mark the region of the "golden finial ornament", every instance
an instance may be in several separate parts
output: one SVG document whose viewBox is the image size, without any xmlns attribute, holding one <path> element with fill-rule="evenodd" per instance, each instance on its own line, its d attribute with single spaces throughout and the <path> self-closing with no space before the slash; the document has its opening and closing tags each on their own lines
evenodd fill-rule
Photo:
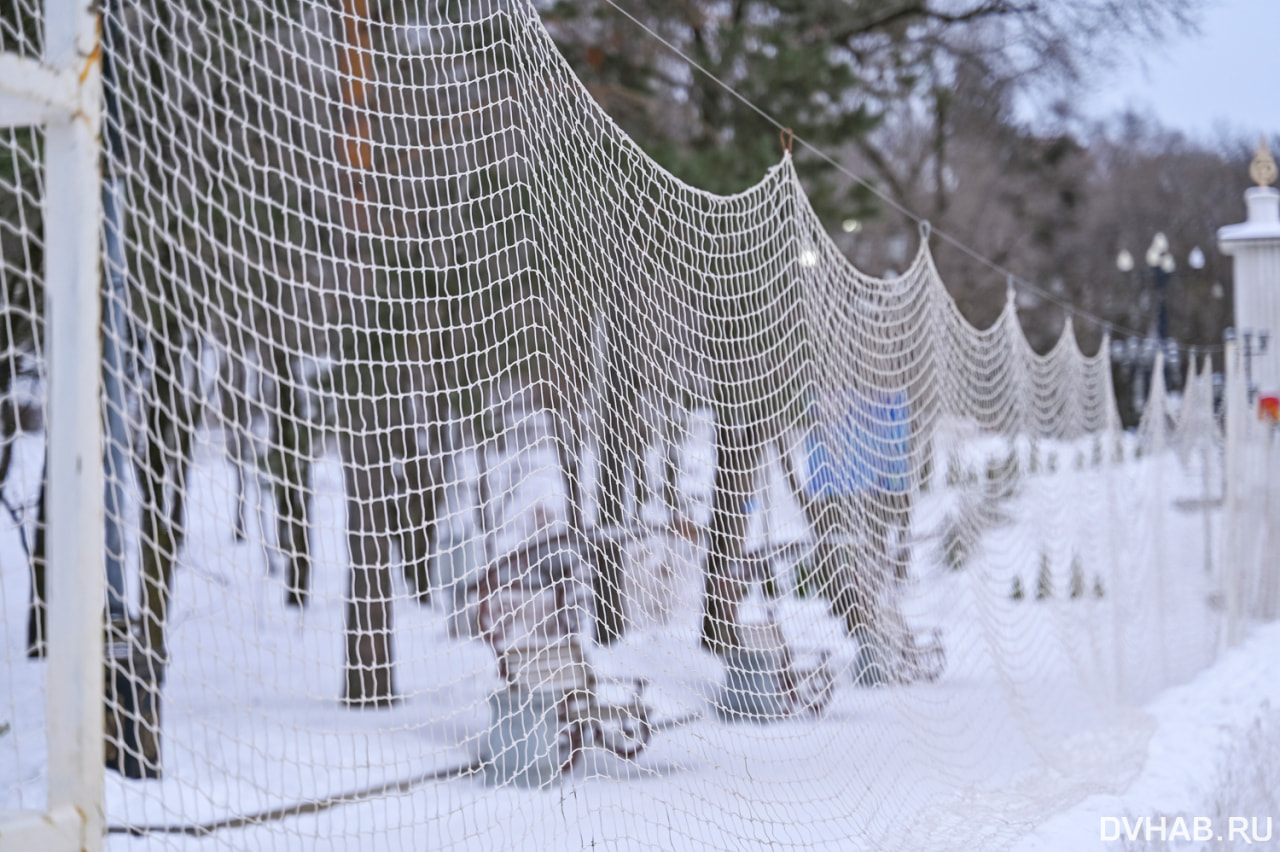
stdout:
<svg viewBox="0 0 1280 852">
<path fill-rule="evenodd" d="M 1264 136 L 1259 141 L 1254 158 L 1250 167 L 1250 176 L 1259 187 L 1269 187 L 1277 181 L 1277 166 Z"/>
</svg>

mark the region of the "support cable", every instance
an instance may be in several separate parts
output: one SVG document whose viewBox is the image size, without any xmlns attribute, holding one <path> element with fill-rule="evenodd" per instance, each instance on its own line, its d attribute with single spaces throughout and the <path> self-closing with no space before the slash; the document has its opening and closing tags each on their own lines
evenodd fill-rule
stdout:
<svg viewBox="0 0 1280 852">
<path fill-rule="evenodd" d="M 987 257 L 955 236 L 940 228 L 930 225 L 927 219 L 915 213 L 868 180 L 849 169 L 833 156 L 793 131 L 781 121 L 737 90 L 613 0 L 604 0 L 607 4 L 704 75 L 721 87 L 729 94 L 784 134 L 787 140 L 802 145 L 823 161 L 873 194 L 896 212 L 913 221 L 922 228 L 922 236 L 930 231 L 943 241 L 981 265 L 1015 283 L 1019 287 L 1060 308 L 1069 316 L 1084 318 L 1108 333 L 1117 332 L 1131 337 L 1144 338 L 1146 334 L 1110 320 L 1080 307 L 1017 275 L 998 262 Z M 1222 344 L 1198 344 L 1197 349 L 1205 351 L 1221 351 Z"/>
</svg>

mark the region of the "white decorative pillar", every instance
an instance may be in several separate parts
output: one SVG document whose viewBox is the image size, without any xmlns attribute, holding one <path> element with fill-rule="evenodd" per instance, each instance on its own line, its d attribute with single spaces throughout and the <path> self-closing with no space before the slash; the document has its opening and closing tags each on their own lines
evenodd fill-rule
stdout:
<svg viewBox="0 0 1280 852">
<path fill-rule="evenodd" d="M 1276 338 L 1280 333 L 1280 192 L 1272 186 L 1278 176 L 1276 164 L 1264 140 L 1260 143 L 1249 173 L 1257 185 L 1246 191 L 1247 220 L 1243 223 L 1220 228 L 1218 233 L 1219 249 L 1234 258 L 1234 312 L 1235 330 L 1241 358 L 1248 361 L 1244 368 L 1252 390 L 1263 396 L 1280 396 L 1280 347 Z"/>
<path fill-rule="evenodd" d="M 1280 587 L 1280 564 L 1275 557 L 1280 526 L 1280 483 L 1275 476 L 1280 457 L 1280 432 L 1273 427 L 1280 392 L 1280 351 L 1276 339 L 1280 331 L 1280 193 L 1271 186 L 1277 179 L 1277 167 L 1264 141 L 1260 143 L 1249 173 L 1257 185 L 1246 191 L 1247 222 L 1219 229 L 1219 249 L 1234 258 L 1236 343 L 1227 347 L 1226 462 L 1226 547 L 1224 562 L 1228 644 L 1235 645 L 1243 637 L 1246 618 L 1275 617 L 1277 591 Z"/>
</svg>

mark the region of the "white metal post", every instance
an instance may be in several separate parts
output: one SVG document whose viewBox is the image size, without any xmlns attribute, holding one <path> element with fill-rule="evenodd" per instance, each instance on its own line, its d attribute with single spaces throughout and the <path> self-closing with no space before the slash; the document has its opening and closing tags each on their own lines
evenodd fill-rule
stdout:
<svg viewBox="0 0 1280 852">
<path fill-rule="evenodd" d="M 1241 521 L 1241 447 L 1244 417 L 1247 411 L 1247 392 L 1241 372 L 1237 348 L 1233 342 L 1227 342 L 1224 357 L 1226 378 L 1224 408 L 1225 417 L 1224 502 L 1225 511 L 1222 568 L 1226 609 L 1226 645 L 1231 648 L 1239 643 L 1241 636 L 1241 558 L 1245 550 L 1241 545 L 1244 531 Z"/>
<path fill-rule="evenodd" d="M 0 101 L 17 107 L 4 123 L 26 119 L 45 123 L 44 269 L 47 376 L 48 523 L 46 728 L 48 752 L 47 813 L 7 814 L 0 826 L 0 849 L 100 850 L 103 833 L 104 722 L 103 717 L 103 498 L 100 392 L 100 345 L 99 230 L 101 219 L 100 142 L 101 91 L 96 4 L 91 0 L 45 0 L 44 61 L 10 55 L 1 57 Z"/>
<path fill-rule="evenodd" d="M 1267 620 L 1273 620 L 1280 617 L 1280 565 L 1269 555 L 1274 553 L 1280 537 L 1280 495 L 1277 491 L 1277 484 L 1280 480 L 1280 436 L 1274 428 L 1264 436 L 1266 464 L 1261 468 L 1266 471 L 1263 477 L 1265 492 L 1262 523 L 1265 535 L 1261 560 L 1258 597 L 1258 612 L 1260 617 Z"/>
</svg>

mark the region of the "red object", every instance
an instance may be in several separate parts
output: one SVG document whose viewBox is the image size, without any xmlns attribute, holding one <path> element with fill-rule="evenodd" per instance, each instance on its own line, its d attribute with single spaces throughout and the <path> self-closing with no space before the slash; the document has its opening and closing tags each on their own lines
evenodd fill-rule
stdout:
<svg viewBox="0 0 1280 852">
<path fill-rule="evenodd" d="M 1280 422 L 1280 397 L 1272 395 L 1262 396 L 1259 400 L 1259 418 L 1273 422 Z"/>
</svg>

